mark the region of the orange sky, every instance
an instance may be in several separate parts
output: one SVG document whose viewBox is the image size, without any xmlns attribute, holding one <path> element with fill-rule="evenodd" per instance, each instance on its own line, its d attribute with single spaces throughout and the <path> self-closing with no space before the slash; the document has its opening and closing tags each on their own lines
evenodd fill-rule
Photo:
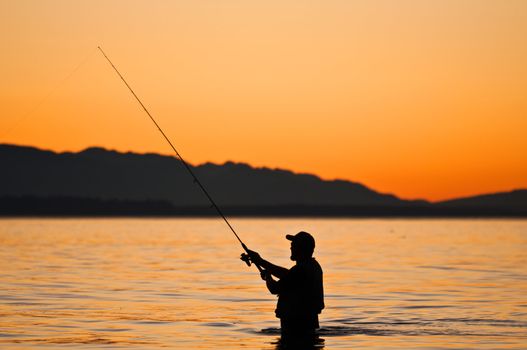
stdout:
<svg viewBox="0 0 527 350">
<path fill-rule="evenodd" d="M 527 1 L 444 0 L 432 1 L 271 0 L 105 1 L 52 1 L 0 0 L 0 142 L 74 151 L 96 145 L 123 151 L 171 153 L 170 149 L 96 48 L 100 44 L 138 93 L 186 159 L 191 163 L 235 161 L 316 174 L 327 179 L 338 178 L 361 182 L 374 189 L 407 198 L 440 199 L 527 187 Z"/>
</svg>

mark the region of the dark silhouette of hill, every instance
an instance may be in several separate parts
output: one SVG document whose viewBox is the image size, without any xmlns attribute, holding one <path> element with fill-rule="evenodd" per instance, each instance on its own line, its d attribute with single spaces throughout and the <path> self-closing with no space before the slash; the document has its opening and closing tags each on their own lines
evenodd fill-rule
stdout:
<svg viewBox="0 0 527 350">
<path fill-rule="evenodd" d="M 217 215 L 177 158 L 155 154 L 122 153 L 95 147 L 76 153 L 67 152 L 59 153 L 15 145 L 0 144 L 0 215 Z M 484 216 L 527 216 L 527 190 L 523 190 L 451 200 L 437 203 L 404 200 L 392 195 L 379 193 L 361 184 L 342 180 L 327 181 L 310 174 L 297 174 L 283 169 L 255 168 L 243 163 L 226 162 L 222 165 L 209 163 L 191 167 L 217 203 L 228 215 L 265 216 Z"/>
<path fill-rule="evenodd" d="M 486 208 L 506 208 L 512 210 L 527 210 L 527 190 L 514 190 L 514 191 L 480 195 L 438 202 L 436 205 L 441 207 Z"/>
<path fill-rule="evenodd" d="M 31 147 L 25 147 L 0 144 L 0 196 L 62 196 L 128 200 L 162 200 L 171 202 L 174 206 L 191 206 L 208 205 L 207 201 L 177 158 L 152 154 L 121 153 L 100 148 L 89 148 L 78 153 L 57 153 L 41 150 Z M 327 205 L 394 205 L 411 204 L 392 195 L 378 193 L 361 184 L 341 180 L 325 181 L 313 175 L 305 174 L 296 174 L 287 170 L 263 168 L 255 168 L 243 163 L 226 162 L 222 165 L 209 163 L 192 167 L 196 174 L 220 206 Z"/>
</svg>

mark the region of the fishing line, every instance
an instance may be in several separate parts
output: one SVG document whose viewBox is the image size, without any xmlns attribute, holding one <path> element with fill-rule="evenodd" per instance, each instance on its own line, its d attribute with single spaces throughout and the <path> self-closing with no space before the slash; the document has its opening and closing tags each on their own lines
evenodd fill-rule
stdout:
<svg viewBox="0 0 527 350">
<path fill-rule="evenodd" d="M 32 108 L 15 120 L 11 127 L 4 132 L 2 136 L 4 138 L 6 137 L 17 127 L 31 115 L 35 113 L 56 91 L 56 90 L 74 75 L 93 55 L 96 51 L 96 49 L 92 49 L 89 53 L 72 71 L 61 80 L 57 82 L 41 100 Z"/>
<path fill-rule="evenodd" d="M 221 210 L 212 198 L 208 192 L 203 185 L 196 176 L 188 164 L 183 158 L 148 110 L 122 75 L 105 53 L 99 45 L 98 48 L 102 54 L 106 59 L 135 98 L 154 124 L 173 150 L 186 169 L 192 177 L 194 181 L 200 188 L 217 212 L 224 221 L 235 236 L 241 245 L 244 250 L 249 254 L 249 250 L 247 247 L 242 241 L 234 229 Z M 259 265 L 255 264 L 259 271 L 262 272 L 263 270 Z"/>
</svg>

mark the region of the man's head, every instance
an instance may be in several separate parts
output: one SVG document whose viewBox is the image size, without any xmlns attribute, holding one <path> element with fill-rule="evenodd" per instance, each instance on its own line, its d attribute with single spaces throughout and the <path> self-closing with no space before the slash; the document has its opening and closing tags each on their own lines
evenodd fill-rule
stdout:
<svg viewBox="0 0 527 350">
<path fill-rule="evenodd" d="M 294 235 L 286 235 L 286 239 L 291 240 L 291 260 L 296 261 L 307 259 L 312 257 L 314 251 L 315 245 L 315 241 L 312 235 L 306 232 L 302 231 Z"/>
</svg>

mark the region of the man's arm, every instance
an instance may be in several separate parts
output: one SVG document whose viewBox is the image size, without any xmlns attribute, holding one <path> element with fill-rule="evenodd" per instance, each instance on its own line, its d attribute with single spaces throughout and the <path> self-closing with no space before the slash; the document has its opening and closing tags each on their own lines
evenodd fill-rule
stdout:
<svg viewBox="0 0 527 350">
<path fill-rule="evenodd" d="M 280 279 L 282 278 L 287 274 L 289 270 L 286 268 L 276 265 L 273 264 L 268 261 L 265 260 L 256 252 L 249 250 L 248 253 L 252 262 L 255 264 L 260 266 L 270 273 L 269 274 L 274 276 Z"/>
<path fill-rule="evenodd" d="M 273 264 L 263 259 L 262 259 L 260 264 L 259 265 L 269 272 L 271 276 L 272 275 L 280 279 L 284 277 L 288 272 L 289 270 L 286 268 L 276 265 Z"/>
<path fill-rule="evenodd" d="M 264 271 L 263 273 L 265 274 L 264 279 L 265 277 L 266 285 L 267 287 L 270 292 L 275 295 L 280 294 L 280 284 L 272 278 L 271 274 Z"/>
</svg>

